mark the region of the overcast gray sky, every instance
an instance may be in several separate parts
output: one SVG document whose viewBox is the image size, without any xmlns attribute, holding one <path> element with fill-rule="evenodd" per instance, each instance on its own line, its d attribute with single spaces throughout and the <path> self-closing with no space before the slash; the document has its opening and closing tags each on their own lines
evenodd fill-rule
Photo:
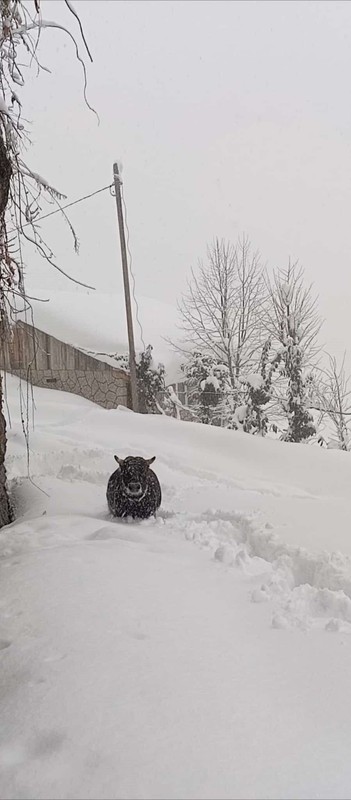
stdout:
<svg viewBox="0 0 351 800">
<path fill-rule="evenodd" d="M 74 0 L 95 62 L 88 69 L 88 97 L 101 119 L 100 127 L 82 100 L 82 74 L 71 42 L 59 31 L 43 30 L 39 51 L 42 62 L 53 71 L 29 79 L 22 95 L 27 118 L 33 121 L 33 144 L 26 161 L 72 200 L 111 182 L 113 160 L 121 160 L 138 293 L 173 303 L 184 287 L 189 270 L 205 252 L 207 243 L 215 236 L 235 239 L 245 231 L 270 267 L 285 266 L 289 256 L 301 262 L 320 296 L 320 308 L 327 321 L 324 336 L 331 349 L 349 348 L 351 280 L 350 216 L 351 212 L 351 2 L 278 1 L 266 2 L 170 1 Z M 70 215 L 82 244 L 79 259 L 73 253 L 67 227 L 56 218 L 43 223 L 43 231 L 64 267 L 76 277 L 106 291 L 122 289 L 114 200 L 107 192 L 73 209 Z M 28 265 L 27 286 L 68 288 L 32 256 Z M 75 21 L 61 0 L 42 0 L 42 16 L 66 24 L 80 36 Z"/>
</svg>

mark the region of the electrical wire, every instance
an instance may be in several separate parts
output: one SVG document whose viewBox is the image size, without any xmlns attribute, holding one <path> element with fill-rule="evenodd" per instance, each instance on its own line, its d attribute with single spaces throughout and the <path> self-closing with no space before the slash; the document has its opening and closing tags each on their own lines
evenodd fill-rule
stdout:
<svg viewBox="0 0 351 800">
<path fill-rule="evenodd" d="M 132 265 L 132 256 L 129 244 L 130 238 L 127 216 L 127 210 L 125 200 L 124 198 L 123 185 L 121 181 L 121 195 L 123 206 L 124 212 L 125 224 L 127 235 L 127 249 L 129 256 L 129 269 L 133 284 L 132 288 L 132 292 L 136 311 L 136 318 L 140 331 L 140 336 L 144 351 L 146 350 L 146 346 L 143 335 L 143 330 L 142 325 L 140 321 L 139 314 L 139 308 L 138 303 L 136 297 L 136 287 L 135 276 L 133 272 Z"/>
<path fill-rule="evenodd" d="M 114 184 L 110 184 L 97 190 L 74 201 L 56 209 L 53 211 L 39 217 L 33 220 L 33 224 L 32 222 L 25 223 L 22 227 L 24 228 L 47 218 L 66 209 L 71 207 L 88 199 L 102 192 L 112 188 Z M 11 233 L 12 231 L 8 232 Z"/>
<path fill-rule="evenodd" d="M 123 185 L 121 182 L 121 194 L 124 211 L 125 224 L 127 235 L 127 249 L 129 257 L 129 269 L 132 280 L 132 291 L 136 312 L 136 318 L 140 331 L 140 337 L 144 350 L 146 350 L 146 346 L 143 333 L 143 329 L 139 315 L 139 306 L 136 297 L 136 287 L 135 276 L 132 267 L 132 255 L 130 247 L 130 234 L 128 225 L 127 210 L 123 190 Z M 48 218 L 55 214 L 59 213 L 80 203 L 102 192 L 113 189 L 114 184 L 112 183 L 65 205 L 58 208 L 53 211 L 39 217 L 32 221 L 35 223 Z M 34 223 L 29 222 L 22 226 L 24 228 Z"/>
</svg>

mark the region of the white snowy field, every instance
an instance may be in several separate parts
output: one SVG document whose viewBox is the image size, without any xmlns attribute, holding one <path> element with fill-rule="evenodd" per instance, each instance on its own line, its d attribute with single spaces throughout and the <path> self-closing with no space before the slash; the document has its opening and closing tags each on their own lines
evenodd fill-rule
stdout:
<svg viewBox="0 0 351 800">
<path fill-rule="evenodd" d="M 71 394 L 35 388 L 35 427 L 30 436 L 31 483 L 27 478 L 27 456 L 20 422 L 17 379 L 6 377 L 10 414 L 8 472 L 17 508 L 17 521 L 0 532 L 0 721 L 0 795 L 1 799 L 101 798 L 351 798 L 351 594 L 350 455 L 339 452 L 277 442 L 157 416 L 136 415 L 124 409 L 107 411 Z M 156 456 L 155 468 L 164 492 L 159 518 L 139 523 L 119 522 L 108 517 L 105 499 L 106 480 L 115 467 L 113 454 Z"/>
</svg>

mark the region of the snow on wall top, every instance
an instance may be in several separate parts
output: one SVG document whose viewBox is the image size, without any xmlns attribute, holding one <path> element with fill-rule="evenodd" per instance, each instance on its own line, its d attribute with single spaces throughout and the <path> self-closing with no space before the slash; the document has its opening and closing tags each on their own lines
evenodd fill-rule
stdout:
<svg viewBox="0 0 351 800">
<path fill-rule="evenodd" d="M 95 292 L 78 290 L 52 292 L 38 289 L 30 294 L 38 299 L 31 301 L 35 325 L 49 334 L 86 352 L 90 351 L 93 356 L 114 364 L 107 354 L 124 353 L 128 350 L 125 307 L 123 294 Z M 161 362 L 165 365 L 167 380 L 171 382 L 181 380 L 180 359 L 172 350 L 163 337 L 178 338 L 177 323 L 177 309 L 171 305 L 155 299 L 144 297 L 138 299 L 139 315 L 143 329 L 145 345 L 152 344 L 155 363 Z M 134 332 L 136 351 L 143 350 L 139 326 L 134 320 Z M 18 316 L 28 322 L 33 322 L 28 312 Z M 49 302 L 39 302 L 46 299 Z"/>
</svg>

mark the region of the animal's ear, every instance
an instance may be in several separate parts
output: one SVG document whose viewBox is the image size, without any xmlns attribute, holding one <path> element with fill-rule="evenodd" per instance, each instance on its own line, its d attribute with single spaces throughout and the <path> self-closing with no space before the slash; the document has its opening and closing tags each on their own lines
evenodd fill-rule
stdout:
<svg viewBox="0 0 351 800">
<path fill-rule="evenodd" d="M 149 459 L 145 459 L 145 460 L 149 467 L 155 460 L 156 458 L 156 456 L 153 457 Z"/>
<path fill-rule="evenodd" d="M 119 465 L 122 466 L 123 466 L 124 462 L 124 460 L 119 458 L 117 455 L 114 455 L 114 458 Z"/>
</svg>

